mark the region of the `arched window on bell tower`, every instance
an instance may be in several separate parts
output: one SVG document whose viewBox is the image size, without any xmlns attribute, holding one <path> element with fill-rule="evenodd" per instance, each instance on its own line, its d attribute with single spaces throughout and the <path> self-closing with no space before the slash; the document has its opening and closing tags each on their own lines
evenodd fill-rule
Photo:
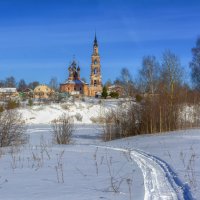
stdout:
<svg viewBox="0 0 200 200">
<path fill-rule="evenodd" d="M 97 67 L 96 69 L 95 67 L 93 73 L 96 74 L 98 73 Z"/>
</svg>

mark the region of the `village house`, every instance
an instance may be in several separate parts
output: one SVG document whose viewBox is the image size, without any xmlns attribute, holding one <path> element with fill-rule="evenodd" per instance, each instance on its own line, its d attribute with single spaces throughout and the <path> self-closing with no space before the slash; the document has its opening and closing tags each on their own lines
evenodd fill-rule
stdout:
<svg viewBox="0 0 200 200">
<path fill-rule="evenodd" d="M 32 90 L 33 89 L 27 88 L 23 90 L 22 93 L 24 96 L 24 97 L 29 98 L 33 98 L 34 95 L 34 91 Z"/>
<path fill-rule="evenodd" d="M 55 93 L 53 89 L 49 88 L 48 86 L 43 84 L 44 85 L 39 85 L 35 88 L 33 92 L 34 94 L 34 98 L 39 99 L 47 99 L 49 98 Z"/>
<path fill-rule="evenodd" d="M 9 99 L 17 98 L 19 95 L 16 88 L 0 88 L 0 100 L 11 100 Z"/>
<path fill-rule="evenodd" d="M 110 87 L 109 85 L 107 89 L 108 91 L 108 95 L 110 95 L 112 93 L 116 93 L 120 96 L 118 97 L 123 97 L 125 95 L 124 92 L 125 94 L 124 89 L 121 85 L 110 85 Z"/>
</svg>

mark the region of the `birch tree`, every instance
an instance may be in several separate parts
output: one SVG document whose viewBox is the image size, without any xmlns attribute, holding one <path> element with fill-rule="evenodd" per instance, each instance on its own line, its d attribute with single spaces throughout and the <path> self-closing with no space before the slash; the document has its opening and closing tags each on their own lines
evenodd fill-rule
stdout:
<svg viewBox="0 0 200 200">
<path fill-rule="evenodd" d="M 196 46 L 193 48 L 192 49 L 192 61 L 190 62 L 191 74 L 192 83 L 193 83 L 195 90 L 196 88 L 199 92 L 200 90 L 200 37 L 199 37 L 196 42 Z"/>
<path fill-rule="evenodd" d="M 139 70 L 140 80 L 140 84 L 142 85 L 143 91 L 143 92 L 147 92 L 153 94 L 156 92 L 158 83 L 159 73 L 159 64 L 156 60 L 155 56 L 145 56 L 143 59 L 142 63 L 142 67 L 140 71 Z"/>
</svg>

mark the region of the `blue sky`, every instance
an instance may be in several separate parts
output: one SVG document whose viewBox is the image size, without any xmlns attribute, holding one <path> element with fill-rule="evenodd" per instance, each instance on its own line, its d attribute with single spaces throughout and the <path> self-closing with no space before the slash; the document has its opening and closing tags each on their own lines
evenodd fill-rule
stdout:
<svg viewBox="0 0 200 200">
<path fill-rule="evenodd" d="M 120 73 L 121 67 L 127 67 L 136 78 L 138 70 L 141 66 L 143 56 L 148 55 L 154 55 L 160 60 L 164 51 L 169 49 L 180 57 L 182 66 L 186 69 L 187 78 L 189 81 L 189 69 L 188 64 L 191 59 L 191 49 L 195 44 L 196 39 L 200 34 L 200 1 L 195 0 L 107 0 L 0 0 L 0 78 L 1 80 L 12 75 L 19 81 L 22 77 L 27 82 L 37 80 L 42 83 L 48 83 L 51 77 L 56 77 L 61 84 L 68 76 L 67 68 L 74 54 L 81 68 L 81 76 L 86 78 L 89 83 L 89 77 L 91 60 L 92 48 L 95 30 L 96 30 L 99 47 L 99 51 L 101 58 L 102 74 L 104 82 L 109 79 L 114 80 Z"/>
</svg>

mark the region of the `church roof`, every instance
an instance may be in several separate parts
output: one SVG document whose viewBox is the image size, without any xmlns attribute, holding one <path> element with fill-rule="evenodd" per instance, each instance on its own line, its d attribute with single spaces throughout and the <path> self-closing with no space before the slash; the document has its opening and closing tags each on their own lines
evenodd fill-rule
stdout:
<svg viewBox="0 0 200 200">
<path fill-rule="evenodd" d="M 76 68 L 77 63 L 76 62 L 74 59 L 71 65 L 71 67 Z"/>
<path fill-rule="evenodd" d="M 97 37 L 96 38 L 96 33 L 95 33 L 94 46 L 98 46 Z"/>
<path fill-rule="evenodd" d="M 77 84 L 82 85 L 86 85 L 88 84 L 84 82 L 84 81 L 76 79 L 77 80 L 68 80 L 64 83 L 67 84 Z"/>
</svg>

